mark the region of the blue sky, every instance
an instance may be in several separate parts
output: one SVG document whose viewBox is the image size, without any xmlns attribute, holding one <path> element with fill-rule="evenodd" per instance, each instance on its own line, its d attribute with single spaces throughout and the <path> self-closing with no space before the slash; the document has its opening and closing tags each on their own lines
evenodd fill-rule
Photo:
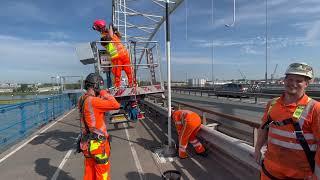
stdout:
<svg viewBox="0 0 320 180">
<path fill-rule="evenodd" d="M 1 26 L 0 31 L 0 82 L 49 82 L 51 76 L 62 75 L 86 75 L 93 71 L 93 67 L 82 65 L 77 58 L 74 49 L 77 43 L 99 40 L 98 34 L 90 29 L 94 19 L 101 18 L 110 21 L 111 13 L 111 0 L 84 1 L 86 0 L 51 1 L 33 0 L 29 1 L 21 0 L 13 0 L 9 1 L 1 0 L 0 13 Z M 260 0 L 237 0 L 236 15 L 236 22 L 234 27 L 228 28 L 223 25 L 231 22 L 233 15 L 232 0 L 213 0 L 214 9 L 211 9 L 212 0 L 186 0 L 171 17 L 172 49 L 172 80 L 185 80 L 186 76 L 190 78 L 205 77 L 211 78 L 213 60 L 213 72 L 214 78 L 223 79 L 240 79 L 239 69 L 250 79 L 264 79 L 265 67 L 265 2 Z M 320 76 L 320 23 L 320 0 L 268 0 L 268 8 L 269 12 L 268 21 L 268 70 L 269 78 L 274 68 L 278 63 L 277 77 L 281 77 L 289 63 L 297 61 L 307 62 L 315 68 L 316 77 Z M 163 27 L 156 37 L 164 49 L 164 35 Z M 132 1 L 137 4 L 137 7 L 143 8 L 144 0 Z M 163 52 L 163 74 L 166 69 Z M 212 41 L 214 45 L 214 57 L 212 60 Z"/>
</svg>

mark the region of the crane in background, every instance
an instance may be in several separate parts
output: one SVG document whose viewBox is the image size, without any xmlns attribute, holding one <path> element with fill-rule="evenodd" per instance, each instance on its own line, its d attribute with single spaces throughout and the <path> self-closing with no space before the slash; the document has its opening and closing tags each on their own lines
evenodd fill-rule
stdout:
<svg viewBox="0 0 320 180">
<path fill-rule="evenodd" d="M 239 69 L 238 70 L 244 81 L 246 81 L 246 77 L 243 72 Z"/>
<path fill-rule="evenodd" d="M 273 81 L 275 77 L 275 76 L 277 69 L 278 65 L 277 63 L 272 74 L 271 75 L 271 81 Z"/>
</svg>

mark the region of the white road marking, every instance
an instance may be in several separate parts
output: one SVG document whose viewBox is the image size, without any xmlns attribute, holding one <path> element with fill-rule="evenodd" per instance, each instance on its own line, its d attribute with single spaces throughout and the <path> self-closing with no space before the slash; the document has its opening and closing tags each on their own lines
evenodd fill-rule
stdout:
<svg viewBox="0 0 320 180">
<path fill-rule="evenodd" d="M 29 139 L 24 143 L 23 144 L 19 146 L 15 149 L 2 158 L 0 159 L 0 163 L 1 163 L 9 157 L 18 151 L 30 142 L 41 134 L 43 133 L 58 122 L 65 118 L 67 116 L 75 110 L 74 108 L 73 110 L 72 110 L 62 117 L 47 127 L 44 127 L 46 128 L 40 131 L 39 129 L 40 132 Z"/>
<path fill-rule="evenodd" d="M 185 169 L 187 168 L 184 168 L 182 164 L 178 161 L 175 161 L 175 162 L 181 169 L 186 176 L 190 179 L 198 179 L 194 177 L 188 172 L 188 170 Z"/>
<path fill-rule="evenodd" d="M 164 132 L 163 131 L 158 125 L 148 118 L 144 118 L 146 119 L 150 122 L 154 124 L 154 125 L 159 131 L 163 132 L 165 136 L 168 138 L 168 137 L 167 133 Z M 175 140 L 171 137 L 171 142 L 174 144 L 176 144 Z M 160 140 L 157 142 L 162 142 Z M 145 122 L 144 124 L 146 125 Z M 157 139 L 159 139 L 158 137 Z"/>
<path fill-rule="evenodd" d="M 59 166 L 55 172 L 52 178 L 50 179 L 53 180 L 57 180 L 59 174 L 67 160 L 71 154 L 73 150 L 71 150 L 73 149 L 69 150 L 61 162 Z"/>
<path fill-rule="evenodd" d="M 159 136 L 155 135 L 156 134 L 152 131 L 149 131 L 150 134 L 151 132 L 152 137 L 156 139 L 156 141 L 160 143 L 162 141 L 157 137 Z M 139 121 L 145 126 L 146 126 L 147 129 L 151 130 L 151 129 L 147 124 L 142 121 Z M 144 118 L 147 119 L 149 118 Z"/>
<path fill-rule="evenodd" d="M 203 171 L 207 172 L 207 169 L 198 162 L 195 158 L 191 157 L 190 158 L 191 160 L 200 167 Z"/>
<path fill-rule="evenodd" d="M 126 135 L 128 140 L 131 151 L 135 162 L 135 164 L 137 168 L 140 179 L 140 180 L 144 180 L 143 177 L 144 173 L 140 162 L 136 151 L 134 147 L 132 142 L 130 141 L 130 137 L 127 127 L 128 127 L 126 123 L 122 123 L 125 128 Z"/>
</svg>

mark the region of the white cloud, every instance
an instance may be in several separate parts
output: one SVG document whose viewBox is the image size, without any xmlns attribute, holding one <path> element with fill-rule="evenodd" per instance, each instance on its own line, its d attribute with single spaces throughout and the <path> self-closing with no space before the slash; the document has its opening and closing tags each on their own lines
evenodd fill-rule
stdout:
<svg viewBox="0 0 320 180">
<path fill-rule="evenodd" d="M 256 50 L 254 47 L 255 46 L 249 46 L 245 45 L 247 46 L 243 46 L 241 49 L 242 52 L 246 54 L 259 55 L 263 54 L 264 52 Z"/>
<path fill-rule="evenodd" d="M 60 40 L 65 39 L 69 39 L 70 37 L 69 35 L 64 32 L 46 32 L 45 35 L 46 33 L 49 37 L 49 39 L 53 39 L 54 40 L 58 39 Z"/>
<path fill-rule="evenodd" d="M 190 54 L 184 53 L 182 54 L 184 55 L 177 55 L 172 57 L 171 60 L 172 64 L 187 65 L 212 65 L 212 61 L 215 65 L 239 65 L 239 62 L 234 61 L 236 60 L 224 59 L 219 59 L 215 57 L 214 57 L 213 61 L 212 58 L 213 57 L 207 56 L 208 57 L 202 56 L 200 56 L 189 53 Z M 253 64 L 251 63 L 255 61 L 245 60 L 247 61 L 241 61 L 241 64 Z M 165 62 L 166 64 L 166 59 L 164 58 L 162 58 L 163 65 Z"/>
<path fill-rule="evenodd" d="M 306 46 L 310 45 L 309 41 L 306 38 L 302 37 L 270 37 L 272 38 L 268 38 L 268 46 L 274 48 L 285 48 L 289 46 Z M 215 47 L 228 47 L 232 46 L 236 47 L 240 46 L 240 47 L 259 46 L 264 46 L 265 44 L 265 39 L 264 37 L 256 36 L 258 37 L 235 41 L 233 40 L 215 40 L 213 44 L 214 44 Z M 198 40 L 192 40 L 196 46 L 201 47 L 211 47 L 212 45 L 212 41 L 205 40 L 201 39 L 196 39 Z"/>
<path fill-rule="evenodd" d="M 86 67 L 80 63 L 75 54 L 74 44 L 67 42 L 60 41 L 36 40 L 31 40 L 23 39 L 18 37 L 6 36 L 0 35 L 0 53 L 1 55 L 0 60 L 1 64 L 0 71 L 0 80 L 6 80 L 10 78 L 17 79 L 24 82 L 24 73 L 14 73 L 10 74 L 6 73 L 8 70 L 19 72 L 28 72 L 28 77 L 32 76 L 34 79 L 32 80 L 50 80 L 48 74 L 57 75 L 55 74 L 74 75 L 79 75 L 88 74 L 88 66 Z"/>
<path fill-rule="evenodd" d="M 317 16 L 320 12 L 320 1 L 316 0 L 301 1 L 299 0 L 268 0 L 268 24 L 272 25 L 272 23 L 277 22 L 287 22 L 288 18 L 292 19 L 296 19 L 296 22 L 302 22 L 301 18 L 306 19 L 309 21 L 314 22 L 318 20 L 318 16 Z M 248 25 L 248 24 L 258 26 L 265 24 L 265 0 L 261 1 L 246 1 L 242 3 L 237 1 L 236 6 L 236 19 L 235 26 L 244 25 Z M 212 30 L 219 28 L 224 28 L 224 25 L 232 21 L 232 13 L 226 13 L 223 11 L 217 12 L 221 9 L 215 9 L 215 14 L 214 24 L 210 26 Z M 203 10 L 199 10 L 195 9 L 193 15 L 199 18 L 207 17 L 206 18 L 211 17 L 212 12 L 211 7 L 207 7 L 209 8 Z M 208 28 L 206 25 L 204 28 Z"/>
<path fill-rule="evenodd" d="M 319 40 L 320 34 L 320 21 L 315 22 L 317 23 L 312 24 L 311 28 L 308 29 L 306 35 L 306 39 L 312 42 L 317 41 L 315 40 Z"/>
</svg>

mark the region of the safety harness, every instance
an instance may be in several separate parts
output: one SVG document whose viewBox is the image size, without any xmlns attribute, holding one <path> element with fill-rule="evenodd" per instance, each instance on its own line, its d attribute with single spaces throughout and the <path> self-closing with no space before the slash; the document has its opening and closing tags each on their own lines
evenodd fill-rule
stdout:
<svg viewBox="0 0 320 180">
<path fill-rule="evenodd" d="M 86 132 L 86 134 L 82 134 L 82 125 L 81 121 L 80 124 L 81 134 L 80 141 L 84 142 L 88 142 L 88 150 L 89 156 L 86 158 L 94 158 L 97 164 L 106 164 L 108 161 L 108 157 L 105 152 L 104 150 L 102 154 L 95 155 L 91 154 L 91 151 L 95 151 L 94 150 L 99 148 L 99 146 L 107 140 L 106 136 L 101 135 L 90 131 L 88 126 L 84 118 L 85 118 L 84 113 L 84 106 L 85 100 L 90 96 L 86 95 L 85 94 L 84 98 L 81 98 L 80 102 L 80 106 L 79 108 L 81 119 L 80 121 L 82 120 L 84 124 Z"/>
<path fill-rule="evenodd" d="M 303 149 L 306 156 L 312 172 L 314 172 L 315 165 L 315 161 L 314 159 L 315 155 L 315 151 L 311 151 L 306 139 L 302 130 L 302 126 L 299 122 L 303 121 L 306 117 L 307 116 L 302 116 L 303 114 L 307 114 L 314 105 L 316 101 L 310 98 L 308 103 L 306 104 L 308 105 L 299 105 L 294 112 L 292 118 L 284 119 L 286 120 L 278 121 L 272 120 L 271 115 L 270 117 L 270 112 L 273 106 L 279 98 L 276 98 L 272 100 L 270 105 L 268 111 L 267 121 L 262 125 L 261 129 L 265 129 L 269 130 L 269 128 L 272 124 L 275 126 L 283 126 L 287 125 L 292 124 L 294 128 L 294 133 L 296 137 Z M 269 178 L 277 180 L 280 179 L 271 175 L 266 169 L 262 160 L 262 169 L 263 171 Z"/>
</svg>

